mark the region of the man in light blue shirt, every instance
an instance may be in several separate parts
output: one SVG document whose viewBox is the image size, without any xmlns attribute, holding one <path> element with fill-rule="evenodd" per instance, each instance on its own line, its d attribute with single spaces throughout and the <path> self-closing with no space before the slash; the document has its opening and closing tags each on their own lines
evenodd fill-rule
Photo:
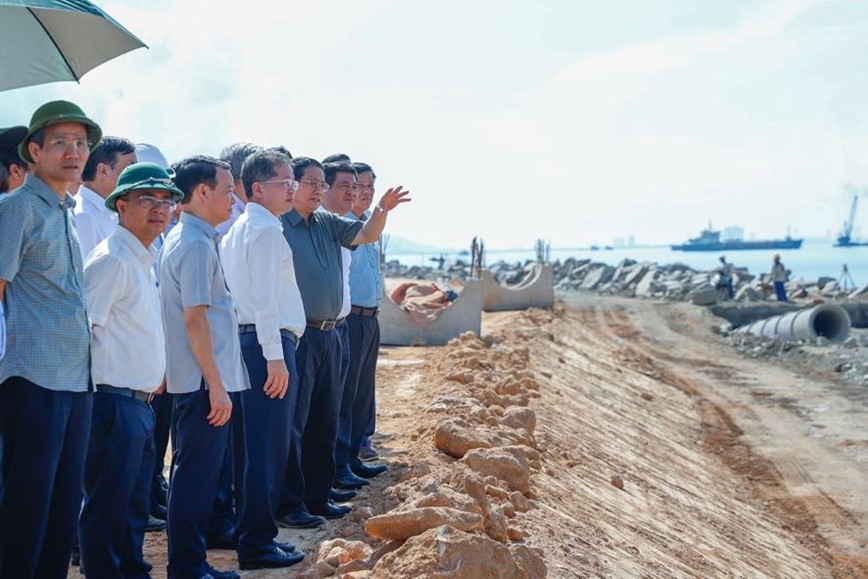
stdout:
<svg viewBox="0 0 868 579">
<path fill-rule="evenodd" d="M 71 102 L 53 101 L 37 109 L 19 149 L 20 157 L 34 166 L 34 174 L 28 175 L 23 185 L 0 199 L 0 301 L 4 301 L 7 330 L 7 353 L 0 363 L 0 437 L 3 449 L 3 496 L 0 505 L 0 577 L 66 578 L 81 499 L 82 480 L 93 401 L 90 389 L 90 335 L 84 292 L 83 267 L 73 213 L 74 199 L 67 193 L 70 183 L 78 180 L 92 148 L 101 139 L 101 129 Z"/>
<path fill-rule="evenodd" d="M 184 194 L 184 210 L 176 227 L 172 229 L 162 248 L 160 282 L 162 310 L 167 339 L 167 391 L 173 395 L 177 455 L 169 496 L 168 519 L 168 578 L 173 579 L 211 577 L 218 579 L 234 579 L 240 577 L 235 571 L 219 572 L 207 563 L 206 532 L 230 436 L 229 422 L 240 391 L 249 387 L 238 338 L 238 324 L 232 299 L 227 289 L 218 253 L 216 225 L 226 220 L 231 212 L 233 193 L 232 177 L 227 164 L 216 159 L 201 156 L 186 159 L 175 164 L 175 184 Z"/>
</svg>

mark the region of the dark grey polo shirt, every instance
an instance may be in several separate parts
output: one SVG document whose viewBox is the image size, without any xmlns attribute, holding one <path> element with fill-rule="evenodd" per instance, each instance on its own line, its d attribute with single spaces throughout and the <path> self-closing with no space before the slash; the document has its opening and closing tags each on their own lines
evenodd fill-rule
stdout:
<svg viewBox="0 0 868 579">
<path fill-rule="evenodd" d="M 87 390 L 90 377 L 90 333 L 84 293 L 83 266 L 75 225 L 73 210 L 76 201 L 67 194 L 63 201 L 43 180 L 28 174 L 23 185 L 9 194 L 0 196 L 0 278 L 7 281 L 5 294 L 7 341 L 6 355 L 0 363 L 0 383 L 10 377 L 19 376 L 49 390 L 81 392 Z"/>
<path fill-rule="evenodd" d="M 305 221 L 294 208 L 293 210 L 281 216 L 284 236 L 292 249 L 295 272 L 305 311 L 307 320 L 335 320 L 341 311 L 343 293 L 341 247 L 354 248 L 351 244 L 363 226 L 361 221 L 351 221 L 329 212 L 314 211 Z"/>
</svg>

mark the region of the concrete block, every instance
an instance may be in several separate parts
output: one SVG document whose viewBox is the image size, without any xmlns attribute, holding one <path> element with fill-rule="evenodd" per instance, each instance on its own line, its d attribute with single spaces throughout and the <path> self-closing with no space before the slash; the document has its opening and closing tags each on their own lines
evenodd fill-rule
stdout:
<svg viewBox="0 0 868 579">
<path fill-rule="evenodd" d="M 480 335 L 481 331 L 481 318 L 483 298 L 483 281 L 479 279 L 467 279 L 463 290 L 451 306 L 442 310 L 435 320 L 423 322 L 417 321 L 407 312 L 394 303 L 388 293 L 384 291 L 379 318 L 382 344 L 407 346 L 414 345 L 422 345 L 427 346 L 444 345 L 450 340 L 467 331 Z"/>
<path fill-rule="evenodd" d="M 483 311 L 489 311 L 521 310 L 533 307 L 542 308 L 551 308 L 554 304 L 553 267 L 548 264 L 536 263 L 527 276 L 517 284 L 513 286 L 505 286 L 498 283 L 487 269 L 482 271 L 483 302 Z"/>
</svg>

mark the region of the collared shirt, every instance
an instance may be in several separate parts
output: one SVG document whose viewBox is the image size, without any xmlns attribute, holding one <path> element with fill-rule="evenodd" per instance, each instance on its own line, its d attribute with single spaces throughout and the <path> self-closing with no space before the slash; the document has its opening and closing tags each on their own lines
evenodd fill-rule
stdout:
<svg viewBox="0 0 868 579">
<path fill-rule="evenodd" d="M 233 203 L 231 209 L 231 215 L 228 220 L 217 225 L 216 230 L 218 234 L 218 240 L 224 237 L 234 223 L 246 210 L 246 205 L 236 193 L 233 193 Z"/>
<path fill-rule="evenodd" d="M 162 249 L 160 275 L 160 288 L 163 320 L 167 341 L 167 391 L 173 394 L 199 391 L 203 375 L 191 349 L 184 319 L 185 308 L 207 305 L 207 317 L 210 327 L 214 354 L 224 389 L 228 392 L 244 390 L 250 386 L 243 363 L 238 335 L 238 323 L 232 299 L 226 285 L 216 246 L 217 231 L 205 221 L 185 211 L 166 239 Z"/>
<path fill-rule="evenodd" d="M 296 279 L 292 251 L 283 236 L 281 221 L 267 209 L 256 203 L 251 203 L 222 239 L 220 246 L 220 258 L 223 265 L 227 284 L 234 300 L 239 324 L 255 324 L 257 336 L 266 360 L 284 359 L 280 330 L 287 329 L 300 338 L 306 325 L 304 308 Z"/>
<path fill-rule="evenodd" d="M 342 295 L 342 304 L 338 319 L 344 319 L 350 312 L 352 304 L 351 300 L 349 280 L 350 266 L 353 257 L 351 251 L 345 247 L 340 247 L 341 255 Z M 320 212 L 330 212 L 322 205 L 315 211 Z"/>
<path fill-rule="evenodd" d="M 74 210 L 75 214 L 76 227 L 83 261 L 87 258 L 88 254 L 104 239 L 110 236 L 117 227 L 117 214 L 106 207 L 104 199 L 85 185 L 81 185 L 77 195 L 77 202 Z"/>
<path fill-rule="evenodd" d="M 352 305 L 369 308 L 379 307 L 383 296 L 383 279 L 380 267 L 380 251 L 379 242 L 364 244 L 357 247 L 354 253 L 349 275 L 349 283 L 352 300 Z M 351 212 L 346 215 L 347 219 L 365 221 L 370 216 L 370 212 L 364 212 L 360 220 Z"/>
<path fill-rule="evenodd" d="M 362 222 L 353 222 L 328 212 L 312 212 L 306 220 L 294 209 L 280 217 L 284 229 L 283 234 L 292 250 L 296 276 L 304 305 L 306 317 L 310 320 L 336 320 L 342 310 L 343 286 L 342 266 L 340 247 L 353 248 L 351 244 L 362 227 Z"/>
<path fill-rule="evenodd" d="M 166 363 L 166 349 L 159 293 L 152 265 L 158 254 L 153 247 L 145 248 L 139 240 L 124 227 L 118 227 L 113 234 L 99 244 L 89 255 L 84 266 L 85 293 L 92 330 L 92 375 L 94 384 L 103 384 L 153 393 L 163 380 Z"/>
<path fill-rule="evenodd" d="M 19 376 L 50 390 L 82 392 L 87 390 L 90 376 L 90 336 L 84 292 L 83 267 L 72 210 L 75 200 L 67 194 L 62 201 L 46 183 L 34 175 L 28 175 L 23 185 L 0 200 L 0 279 L 6 280 L 5 298 L 7 333 L 7 352 L 0 364 L 0 382 L 14 376 Z"/>
</svg>

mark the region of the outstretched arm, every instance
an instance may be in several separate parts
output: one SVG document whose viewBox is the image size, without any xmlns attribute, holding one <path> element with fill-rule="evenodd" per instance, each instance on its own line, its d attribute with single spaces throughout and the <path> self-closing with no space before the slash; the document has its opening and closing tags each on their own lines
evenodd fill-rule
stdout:
<svg viewBox="0 0 868 579">
<path fill-rule="evenodd" d="M 387 213 L 399 205 L 411 201 L 407 196 L 411 192 L 403 190 L 403 185 L 397 187 L 388 189 L 374 208 L 371 217 L 367 220 L 362 228 L 352 242 L 353 245 L 360 245 L 375 242 L 383 231 L 385 226 Z"/>
</svg>

